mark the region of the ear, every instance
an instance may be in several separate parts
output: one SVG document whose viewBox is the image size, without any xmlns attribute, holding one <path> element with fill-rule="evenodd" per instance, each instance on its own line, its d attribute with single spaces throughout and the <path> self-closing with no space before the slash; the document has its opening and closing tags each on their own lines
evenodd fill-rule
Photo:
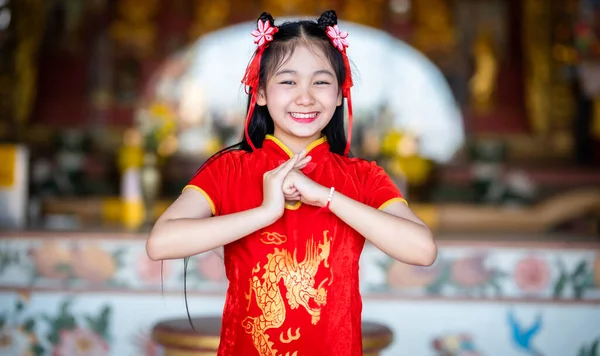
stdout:
<svg viewBox="0 0 600 356">
<path fill-rule="evenodd" d="M 339 106 L 342 105 L 343 99 L 343 95 L 342 90 L 339 90 L 337 101 L 337 105 L 335 106 Z"/>
<path fill-rule="evenodd" d="M 260 106 L 266 106 L 267 104 L 266 96 L 265 93 L 264 89 L 259 89 L 257 93 L 257 98 L 256 103 Z"/>
</svg>

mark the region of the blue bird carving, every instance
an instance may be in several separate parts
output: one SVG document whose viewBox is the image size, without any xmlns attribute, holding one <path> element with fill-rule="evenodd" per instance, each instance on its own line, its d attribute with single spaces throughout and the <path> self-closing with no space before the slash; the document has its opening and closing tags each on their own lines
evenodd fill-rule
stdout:
<svg viewBox="0 0 600 356">
<path fill-rule="evenodd" d="M 543 356 L 541 352 L 538 351 L 533 347 L 532 342 L 533 337 L 541 330 L 542 322 L 541 314 L 538 315 L 534 323 L 527 329 L 523 328 L 516 319 L 512 311 L 508 311 L 508 321 L 510 326 L 512 330 L 512 335 L 513 341 L 518 348 L 526 352 L 532 356 Z"/>
</svg>

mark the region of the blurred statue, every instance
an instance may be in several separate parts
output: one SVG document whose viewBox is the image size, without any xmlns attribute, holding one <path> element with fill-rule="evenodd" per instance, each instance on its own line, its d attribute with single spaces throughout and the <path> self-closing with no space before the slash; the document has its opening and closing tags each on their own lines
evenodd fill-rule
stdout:
<svg viewBox="0 0 600 356">
<path fill-rule="evenodd" d="M 498 59 L 495 52 L 493 36 L 490 31 L 481 31 L 475 40 L 472 47 L 472 53 L 474 61 L 474 73 L 469 82 L 469 86 L 473 108 L 477 111 L 482 112 L 487 112 L 494 106 L 494 92 L 496 84 L 496 80 L 498 75 Z"/>
</svg>

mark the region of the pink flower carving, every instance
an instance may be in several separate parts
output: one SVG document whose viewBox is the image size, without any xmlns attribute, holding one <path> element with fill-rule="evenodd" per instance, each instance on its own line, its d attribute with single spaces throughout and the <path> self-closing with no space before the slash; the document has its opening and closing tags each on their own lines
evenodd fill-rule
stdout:
<svg viewBox="0 0 600 356">
<path fill-rule="evenodd" d="M 149 285 L 159 285 L 162 280 L 166 280 L 171 274 L 171 265 L 170 261 L 154 261 L 149 259 L 144 250 L 139 256 L 136 262 L 136 270 L 140 279 L 144 282 Z M 161 267 L 162 269 L 162 277 L 161 274 Z"/>
<path fill-rule="evenodd" d="M 532 256 L 524 258 L 516 264 L 514 273 L 515 281 L 519 288 L 525 292 L 537 292 L 543 290 L 548 286 L 550 278 L 550 269 L 545 260 Z"/>
<path fill-rule="evenodd" d="M 48 278 L 63 280 L 68 278 L 72 269 L 73 259 L 73 252 L 67 247 L 55 242 L 46 242 L 28 252 L 29 253 L 34 262 L 36 271 L 41 276 Z"/>
<path fill-rule="evenodd" d="M 251 34 L 255 37 L 254 43 L 258 45 L 259 47 L 264 45 L 264 44 L 273 40 L 273 35 L 278 31 L 278 27 L 272 27 L 268 21 L 264 21 L 258 20 L 257 25 L 257 29 L 253 30 Z"/>
<path fill-rule="evenodd" d="M 340 31 L 337 25 L 332 26 L 327 26 L 327 33 L 328 37 L 332 40 L 334 46 L 341 52 L 345 52 L 345 48 L 349 46 L 349 42 L 346 39 L 349 34 L 345 31 Z"/>
<path fill-rule="evenodd" d="M 112 254 L 105 250 L 102 246 L 94 244 L 88 244 L 74 249 L 73 262 L 73 272 L 75 276 L 94 284 L 101 284 L 105 283 L 109 280 L 116 274 L 118 266 L 116 261 Z"/>
<path fill-rule="evenodd" d="M 493 275 L 493 271 L 485 267 L 485 261 L 486 257 L 483 253 L 461 258 L 455 260 L 451 268 L 451 274 L 452 278 L 457 285 L 467 288 L 485 284 L 490 280 Z"/>
<path fill-rule="evenodd" d="M 54 356 L 109 356 L 109 345 L 104 339 L 90 330 L 82 329 L 76 329 L 74 330 L 63 330 L 60 335 L 60 339 L 53 352 Z"/>
<path fill-rule="evenodd" d="M 196 257 L 197 259 L 197 263 L 196 267 L 201 276 L 207 280 L 213 282 L 222 282 L 226 280 L 226 275 L 223 260 L 216 254 L 212 252 L 207 252 Z"/>
<path fill-rule="evenodd" d="M 422 288 L 434 282 L 438 276 L 440 271 L 440 267 L 423 267 L 415 266 L 396 261 L 397 262 L 392 263 L 387 272 L 387 280 L 390 287 L 395 289 L 412 288 Z"/>
</svg>

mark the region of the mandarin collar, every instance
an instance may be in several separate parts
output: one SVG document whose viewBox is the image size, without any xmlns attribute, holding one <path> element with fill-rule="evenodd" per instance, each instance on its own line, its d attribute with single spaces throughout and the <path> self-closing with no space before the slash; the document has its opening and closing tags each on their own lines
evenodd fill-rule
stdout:
<svg viewBox="0 0 600 356">
<path fill-rule="evenodd" d="M 283 161 L 287 160 L 293 156 L 293 152 L 282 142 L 273 135 L 266 135 L 262 145 L 262 149 L 268 158 Z M 326 137 L 324 136 L 312 142 L 306 147 L 307 155 L 312 157 L 311 162 L 315 163 L 319 161 L 329 153 L 330 148 Z"/>
</svg>

